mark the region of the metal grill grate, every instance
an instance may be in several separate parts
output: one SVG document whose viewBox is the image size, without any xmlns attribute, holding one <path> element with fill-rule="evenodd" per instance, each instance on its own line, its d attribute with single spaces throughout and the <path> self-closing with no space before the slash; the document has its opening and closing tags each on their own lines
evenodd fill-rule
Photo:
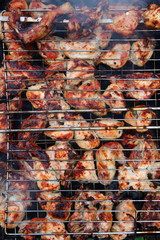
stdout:
<svg viewBox="0 0 160 240">
<path fill-rule="evenodd" d="M 113 32 L 108 45 L 103 49 L 97 46 L 102 39 L 97 40 L 83 36 L 78 40 L 80 44 L 86 43 L 83 49 L 66 49 L 67 44 L 76 43 L 76 39 L 66 40 L 68 32 L 66 24 L 59 22 L 64 20 L 58 17 L 54 31 L 47 40 L 39 40 L 39 45 L 34 44 L 23 46 L 23 41 L 15 37 L 16 48 L 12 48 L 13 40 L 6 34 L 15 32 L 8 27 L 7 22 L 2 22 L 3 36 L 3 70 L 5 86 L 5 93 L 2 97 L 1 114 L 6 126 L 0 129 L 1 139 L 6 138 L 4 146 L 0 141 L 0 150 L 5 153 L 7 159 L 3 174 L 6 179 L 5 184 L 2 188 L 2 196 L 1 207 L 5 214 L 4 237 L 18 239 L 25 237 L 29 239 L 39 238 L 46 239 L 82 239 L 93 238 L 124 239 L 125 235 L 129 239 L 136 239 L 137 235 L 158 239 L 159 233 L 159 208 L 160 204 L 159 171 L 160 167 L 159 156 L 159 131 L 160 127 L 159 82 L 159 50 L 160 36 L 159 31 L 146 28 L 143 23 L 139 24 L 133 35 L 125 36 Z M 122 67 L 114 68 L 98 60 L 91 59 L 91 55 L 84 58 L 83 53 L 101 55 L 109 52 L 115 43 L 132 44 L 142 38 L 154 38 L 154 49 L 153 54 L 143 66 L 137 66 L 128 59 Z M 132 112 L 133 116 L 138 116 L 138 110 L 149 114 L 148 121 L 153 120 L 148 124 L 135 126 L 128 123 L 131 115 L 127 118 L 126 113 Z M 45 44 L 55 43 L 56 47 L 52 49 L 40 49 Z M 133 53 L 134 49 L 120 49 L 118 53 Z M 24 13 L 47 11 L 42 9 L 38 11 L 31 9 L 22 12 Z M 111 6 L 110 11 L 112 16 L 118 8 Z M 109 61 L 120 61 L 114 55 Z M 53 53 L 49 61 L 45 55 Z M 100 30 L 111 34 L 111 30 L 101 29 Z M 144 90 L 142 86 L 143 81 L 148 87 Z M 66 39 L 63 45 L 64 49 L 58 44 Z M 154 81 L 154 85 L 147 85 L 150 81 Z M 79 53 L 78 57 L 74 58 L 73 54 Z M 124 87 L 115 88 L 115 84 L 119 85 Z M 142 94 L 143 97 L 137 98 L 137 94 Z M 126 5 L 120 12 L 126 11 Z M 52 58 L 58 53 L 56 60 Z M 3 16 L 7 16 L 4 11 Z M 136 76 L 137 71 L 140 75 Z M 143 6 L 145 10 L 147 6 Z M 90 49 L 86 50 L 86 46 Z"/>
</svg>

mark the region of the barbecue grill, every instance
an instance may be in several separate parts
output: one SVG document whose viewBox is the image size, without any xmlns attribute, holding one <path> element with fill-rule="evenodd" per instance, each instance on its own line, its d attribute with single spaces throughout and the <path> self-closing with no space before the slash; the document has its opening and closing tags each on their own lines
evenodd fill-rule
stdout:
<svg viewBox="0 0 160 240">
<path fill-rule="evenodd" d="M 40 49 L 34 41 L 28 49 L 20 50 L 14 49 L 14 58 L 8 58 L 10 51 L 8 46 L 14 41 L 6 39 L 6 33 L 14 31 L 5 29 L 6 18 L 2 23 L 2 42 L 5 88 L 5 95 L 1 99 L 1 103 L 6 103 L 6 109 L 1 109 L 1 115 L 6 117 L 7 127 L 0 129 L 0 133 L 6 134 L 6 152 L 1 149 L 1 160 L 6 163 L 6 172 L 1 172 L 5 177 L 5 188 L 0 195 L 5 196 L 5 224 L 1 230 L 1 239 L 23 239 L 23 237 L 35 236 L 35 239 L 71 239 L 102 239 L 114 239 L 114 235 L 118 237 L 126 233 L 126 239 L 135 239 L 139 238 L 159 240 L 160 230 L 156 225 L 160 220 L 154 215 L 160 216 L 159 162 L 159 141 L 160 129 L 159 100 L 160 96 L 159 87 L 148 89 L 152 95 L 148 98 L 136 99 L 127 93 L 132 92 L 142 92 L 144 88 L 136 89 L 109 89 L 111 82 L 111 76 L 116 81 L 130 80 L 131 83 L 135 81 L 133 74 L 137 72 L 142 74 L 140 81 L 147 81 L 143 76 L 144 73 L 152 73 L 148 80 L 153 79 L 158 82 L 160 77 L 159 58 L 160 29 L 152 29 L 145 26 L 142 20 L 133 34 L 124 36 L 114 31 L 106 47 L 92 50 L 80 49 L 75 50 L 49 49 Z M 154 38 L 154 50 L 152 55 L 143 66 L 137 66 L 128 57 L 123 67 L 115 68 L 101 62 L 95 62 L 89 57 L 84 59 L 81 53 L 100 52 L 99 54 L 107 53 L 114 44 L 120 43 L 124 44 L 128 43 L 132 44 L 142 38 Z M 68 33 L 68 23 L 71 18 L 70 14 L 56 18 L 54 26 L 48 35 L 58 37 L 54 40 L 57 44 L 64 39 L 70 43 L 77 41 L 75 36 L 71 39 L 67 39 Z M 144 11 L 150 3 L 159 4 L 155 1 L 133 3 L 133 7 L 128 5 L 125 1 L 118 1 L 118 7 L 109 0 L 109 17 L 104 16 L 101 24 L 112 22 L 111 16 L 128 11 L 139 5 L 139 9 Z M 135 111 L 154 111 L 151 124 L 144 126 L 133 126 L 125 122 L 125 115 L 128 110 Z M 100 88 L 90 88 L 86 94 L 86 88 L 80 88 L 85 81 L 92 81 L 98 80 Z M 101 95 L 99 102 L 104 102 L 102 95 L 106 92 L 108 102 L 112 101 L 112 105 L 106 104 L 98 108 L 94 92 Z M 28 9 L 22 10 L 24 16 L 28 17 L 30 13 L 46 13 L 49 9 Z M 71 78 L 73 86 L 66 84 L 67 77 L 80 72 L 84 75 L 88 74 L 87 78 Z M 44 229 L 43 222 L 53 224 L 51 228 L 58 223 L 64 225 L 61 230 Z M 119 125 L 97 125 L 100 121 L 109 119 L 123 123 Z M 107 156 L 114 155 L 114 159 L 107 158 L 112 163 L 106 167 L 102 163 L 107 160 L 101 154 L 105 148 Z M 45 59 L 41 54 L 54 53 L 59 53 L 59 59 Z M 92 38 L 85 37 L 81 28 L 82 37 L 78 39 L 79 43 L 98 41 Z M 82 18 L 80 6 L 87 3 L 72 2 L 73 6 Z M 116 223 L 130 223 L 132 227 L 115 229 Z M 134 169 L 134 164 L 138 164 L 147 160 L 147 168 Z M 24 53 L 31 55 L 30 59 L 23 58 L 16 59 L 15 54 Z M 46 40 L 42 39 L 38 40 L 39 44 L 46 42 L 53 43 L 53 37 Z M 15 223 L 9 221 L 9 215 L 15 211 Z M 66 53 L 79 53 L 79 58 L 69 57 Z M 27 207 L 16 209 L 10 207 L 16 203 Z M 106 130 L 110 131 L 107 136 L 101 137 L 98 133 Z M 116 138 L 112 137 L 111 131 L 119 131 L 120 136 Z M 28 234 L 24 231 L 24 225 L 31 222 Z M 90 3 L 90 8 L 96 9 L 99 1 Z M 17 88 L 13 86 L 17 80 L 17 74 L 21 81 Z M 32 24 L 33 18 L 30 23 L 21 23 L 22 29 Z M 78 68 L 78 63 L 82 60 L 86 61 L 82 68 Z M 122 100 L 125 105 L 116 107 L 115 103 Z M 33 67 L 22 68 L 24 61 Z M 80 104 L 82 100 L 89 102 L 87 107 Z M 133 210 L 127 209 L 126 200 L 130 203 Z M 106 232 L 102 223 L 106 223 L 110 226 Z M 13 39 L 18 44 L 24 42 L 19 38 Z M 25 197 L 13 198 L 20 193 L 24 193 Z M 95 147 L 88 147 L 93 141 L 97 141 Z M 124 178 L 122 174 L 130 170 L 128 177 Z M 61 68 L 55 63 L 59 61 L 63 62 Z M 118 90 L 119 97 L 117 101 L 116 95 L 112 95 Z M 70 65 L 71 60 L 76 63 L 76 67 Z M 52 192 L 52 197 L 46 196 L 47 192 Z M 54 61 L 55 66 L 54 70 L 50 64 Z M 130 50 L 119 50 L 123 52 L 134 52 Z M 22 212 L 23 218 L 16 218 Z M 122 218 L 118 220 L 118 214 L 122 214 Z M 111 29 L 105 30 L 106 33 L 111 33 Z M 116 143 L 121 144 L 118 150 Z M 46 4 L 54 4 L 51 0 Z M 57 6 L 63 4 L 56 1 Z M 62 155 L 63 150 L 68 157 Z M 7 227 L 14 223 L 15 227 Z M 74 100 L 70 93 L 75 94 Z M 1 16 L 6 16 L 5 10 Z M 90 102 L 95 102 L 94 108 Z M 124 160 L 120 157 L 123 152 Z M 35 230 L 37 223 L 40 227 Z M 66 56 L 61 59 L 61 54 Z M 89 130 L 91 135 L 86 135 Z M 139 171 L 135 177 L 135 171 Z M 89 71 L 86 67 L 91 66 Z M 110 58 L 111 61 L 118 60 Z M 123 100 L 121 94 L 125 95 Z M 25 189 L 19 188 L 23 185 Z M 53 85 L 49 83 L 55 81 Z M 62 82 L 63 87 L 59 86 Z M 79 104 L 74 103 L 78 100 Z M 98 163 L 102 164 L 100 168 Z"/>
</svg>

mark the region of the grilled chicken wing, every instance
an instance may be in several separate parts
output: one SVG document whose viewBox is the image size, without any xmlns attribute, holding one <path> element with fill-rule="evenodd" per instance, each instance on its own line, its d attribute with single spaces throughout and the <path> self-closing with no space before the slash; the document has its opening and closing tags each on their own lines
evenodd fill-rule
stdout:
<svg viewBox="0 0 160 240">
<path fill-rule="evenodd" d="M 7 8 L 8 9 L 6 10 L 11 11 L 15 9 L 27 10 L 28 8 L 28 6 L 26 0 L 12 0 L 8 3 Z"/>
<path fill-rule="evenodd" d="M 151 4 L 148 6 L 148 10 L 144 11 L 143 14 L 144 20 L 144 24 L 148 27 L 155 29 L 160 29 L 160 21 L 159 17 L 160 13 L 160 6 L 155 4 Z"/>
<path fill-rule="evenodd" d="M 67 84 L 73 86 L 75 86 L 81 83 L 82 81 L 92 79 L 94 78 L 94 74 L 95 68 L 94 66 L 90 65 L 85 61 L 81 60 L 71 60 L 67 62 L 67 74 L 66 76 L 67 80 Z"/>
<path fill-rule="evenodd" d="M 97 132 L 98 137 L 102 138 L 103 139 L 113 139 L 120 138 L 123 132 L 123 130 L 109 129 L 111 128 L 124 126 L 124 122 L 121 122 L 117 120 L 109 118 L 105 118 L 107 119 L 96 119 L 92 124 L 93 127 L 106 127 L 106 129 L 102 130 L 95 130 L 96 134 Z"/>
<path fill-rule="evenodd" d="M 72 199 L 66 198 L 62 196 L 61 195 L 60 193 L 50 192 L 46 191 L 48 192 L 43 192 L 39 193 L 37 199 L 42 209 L 47 212 L 47 217 L 48 217 L 52 220 L 64 221 L 68 220 L 69 217 L 72 204 Z"/>
<path fill-rule="evenodd" d="M 74 179 L 84 182 L 97 182 L 98 179 L 96 173 L 94 161 L 93 151 L 85 151 L 81 159 L 77 162 L 74 168 L 73 175 Z"/>
<path fill-rule="evenodd" d="M 64 80 L 64 74 L 58 73 L 53 77 L 57 78 L 55 80 L 51 81 L 48 83 L 40 83 L 29 87 L 27 93 L 26 91 L 26 95 L 28 99 L 31 103 L 34 108 L 39 109 L 49 109 L 51 110 L 70 109 L 69 105 L 64 101 L 63 97 L 61 97 L 60 93 L 61 93 L 60 89 L 63 84 Z"/>
<path fill-rule="evenodd" d="M 22 13 L 20 12 L 22 11 L 14 10 L 12 11 L 9 16 L 9 22 L 11 27 L 15 30 L 18 35 L 20 39 L 22 39 L 24 43 L 30 43 L 43 38 L 44 37 L 52 30 L 52 23 L 58 15 L 73 13 L 74 9 L 73 8 L 68 1 L 60 6 L 49 11 L 46 14 L 42 16 L 42 20 L 40 22 L 27 27 L 28 28 L 19 28 L 19 19 Z"/>
<path fill-rule="evenodd" d="M 85 41 L 75 40 L 72 39 L 72 41 L 68 39 L 69 40 L 64 40 L 60 42 L 60 48 L 64 53 L 66 56 L 72 59 L 78 59 L 85 60 L 90 63 L 93 64 L 93 61 L 98 58 L 98 57 L 100 54 L 99 45 L 96 40 L 89 40 Z"/>
<path fill-rule="evenodd" d="M 32 11 L 30 12 L 30 16 L 34 18 L 42 17 L 46 14 L 45 10 L 48 9 L 55 9 L 56 7 L 56 6 L 52 4 L 48 4 L 48 5 L 43 4 L 41 0 L 31 0 L 30 4 L 29 5 L 29 9 L 34 9 L 38 10 L 38 9 L 42 10 L 43 8 L 44 12 L 42 11 L 43 12 L 39 11 Z"/>
<path fill-rule="evenodd" d="M 101 96 L 104 100 L 107 105 L 111 108 L 110 111 L 114 113 L 121 113 L 121 111 L 117 111 L 113 108 L 125 108 L 126 105 L 125 100 L 123 93 L 120 88 L 117 84 L 110 84 L 106 89 L 104 93 Z"/>
<path fill-rule="evenodd" d="M 57 179 L 60 180 L 62 185 L 68 185 L 70 180 L 72 176 L 73 169 L 75 162 L 75 161 L 78 157 L 77 153 L 73 150 L 70 144 L 65 142 L 56 142 L 56 144 L 47 148 L 46 152 L 49 157 L 50 165 L 52 168 L 56 173 Z"/>
<path fill-rule="evenodd" d="M 129 58 L 132 63 L 140 67 L 145 65 L 150 58 L 151 58 L 155 48 L 156 43 L 155 39 L 151 38 L 147 37 L 149 38 L 141 39 L 133 43 L 131 47 L 131 51 L 130 56 Z"/>
<path fill-rule="evenodd" d="M 6 61 L 7 67 L 7 69 L 9 73 L 13 76 L 17 76 L 25 78 L 27 78 L 26 81 L 27 84 L 30 85 L 39 82 L 43 82 L 45 77 L 45 75 L 44 71 L 41 67 L 37 65 L 33 65 L 31 62 L 22 60 L 20 61 L 16 60 L 12 55 L 7 55 L 6 57 L 7 63 Z"/>
<path fill-rule="evenodd" d="M 159 213 L 160 205 L 160 193 L 157 191 L 158 192 L 148 193 L 144 200 L 148 200 L 144 202 L 141 213 L 140 212 L 140 217 L 141 223 L 143 227 L 144 228 L 148 228 L 148 226 L 154 226 L 160 229 L 160 211 Z"/>
<path fill-rule="evenodd" d="M 106 115 L 107 112 L 105 104 L 100 98 L 99 92 L 101 89 L 101 87 L 99 81 L 95 79 L 91 79 L 93 80 L 86 80 L 82 82 L 80 86 L 78 86 L 66 85 L 64 93 L 64 96 L 66 100 L 72 107 L 80 109 L 91 109 L 95 110 L 94 113 L 95 114 L 99 116 L 103 116 Z"/>
<path fill-rule="evenodd" d="M 123 91 L 127 91 L 127 97 L 135 98 L 136 99 L 141 100 L 148 99 L 152 96 L 153 96 L 156 91 L 160 88 L 160 80 L 158 75 L 148 72 L 135 72 L 132 74 L 126 74 L 123 78 L 119 76 L 115 75 L 116 76 L 107 76 L 107 78 L 110 82 L 118 85 Z"/>
<path fill-rule="evenodd" d="M 149 171 L 145 168 L 146 169 L 141 168 L 135 169 L 135 171 L 133 167 L 128 167 L 124 165 L 119 167 L 118 168 L 118 176 L 119 186 L 120 192 L 123 191 L 131 189 L 138 190 L 143 190 L 147 192 L 148 191 L 155 189 L 153 182 L 149 180 L 148 175 Z"/>
<path fill-rule="evenodd" d="M 57 175 L 55 170 L 51 167 L 49 165 L 48 161 L 45 160 L 41 161 L 39 159 L 35 158 L 33 158 L 33 170 L 34 170 L 32 174 L 37 182 L 37 185 L 40 190 L 45 191 L 52 191 L 59 190 L 60 188 L 60 184 L 58 180 L 57 179 Z"/>
<path fill-rule="evenodd" d="M 67 231 L 66 231 L 64 223 L 58 222 L 51 222 L 51 220 L 47 218 L 32 218 L 31 220 L 22 222 L 23 223 L 19 224 L 19 232 L 25 240 L 32 240 L 36 239 L 36 235 L 41 235 L 41 238 L 45 240 L 70 240 L 70 236 L 67 236 Z M 32 236 L 27 234 L 35 234 Z"/>
<path fill-rule="evenodd" d="M 112 47 L 101 54 L 96 63 L 98 64 L 101 63 L 105 64 L 111 67 L 111 68 L 118 69 L 124 66 L 129 58 L 130 51 L 130 47 L 131 47 L 129 42 L 125 42 L 127 43 L 117 43 Z"/>
<path fill-rule="evenodd" d="M 136 72 L 133 74 L 127 74 L 126 77 L 130 82 L 129 86 L 129 90 L 131 91 L 128 91 L 127 96 L 133 98 L 140 100 L 142 100 L 150 98 L 160 87 L 160 81 L 158 76 L 152 73 L 145 72 L 141 73 L 140 72 Z"/>
<path fill-rule="evenodd" d="M 3 132 L 1 132 L 0 135 L 0 151 L 6 153 L 7 147 L 7 133 Z M 4 113 L 5 114 L 1 114 L 0 117 L 0 129 L 3 130 L 7 130 L 8 128 L 8 119 L 6 114 Z M 0 106 L 0 111 L 2 111 L 2 112 L 7 110 L 7 107 L 5 103 L 1 103 Z"/>
<path fill-rule="evenodd" d="M 60 42 L 62 39 L 62 38 L 55 36 L 48 36 L 44 38 L 38 41 L 37 40 L 37 45 L 39 52 L 40 55 L 45 59 L 45 63 L 49 64 L 58 64 L 62 62 L 65 66 L 66 61 L 61 61 L 64 60 L 64 56 L 63 52 L 60 51 Z"/>
<path fill-rule="evenodd" d="M 145 132 L 148 130 L 145 127 L 149 126 L 154 118 L 156 117 L 156 115 L 152 110 L 148 109 L 144 109 L 139 110 L 131 110 L 127 111 L 124 118 L 125 122 L 133 126 L 137 127 L 136 131 L 139 132 Z M 138 105 L 140 106 L 135 106 L 135 108 L 144 108 L 147 106 L 143 105 Z"/>
<path fill-rule="evenodd" d="M 160 157 L 159 152 L 156 145 L 153 141 L 152 139 L 146 139 L 141 141 L 133 148 L 129 157 L 128 164 L 135 169 L 147 169 L 150 165 L 155 163 L 155 161 L 160 159 Z"/>
<path fill-rule="evenodd" d="M 75 233 L 74 237 L 79 240 L 84 239 L 85 239 L 94 232 L 102 232 L 107 233 L 102 236 L 102 235 L 97 234 L 97 236 L 106 237 L 108 236 L 107 232 L 109 232 L 112 224 L 112 214 L 111 212 L 113 204 L 111 200 L 111 196 L 109 194 L 106 196 L 98 192 L 89 191 L 87 192 L 80 192 L 77 197 L 76 200 L 75 205 L 75 209 L 74 213 L 70 216 L 68 226 L 69 232 L 74 233 Z M 82 236 L 81 233 L 85 233 Z"/>
<path fill-rule="evenodd" d="M 98 137 L 98 136 L 95 131 L 91 130 L 87 129 L 89 128 L 91 127 L 91 124 L 87 122 L 85 120 L 83 121 L 79 121 L 77 124 L 77 128 L 83 128 L 80 130 L 76 130 L 75 133 L 75 141 L 80 148 L 87 149 L 92 149 L 98 147 L 100 143 L 100 141 Z M 86 129 L 84 128 L 88 128 Z"/>
<path fill-rule="evenodd" d="M 109 29 L 118 33 L 126 36 L 127 35 L 133 34 L 139 23 L 140 19 L 140 12 L 136 10 L 130 10 L 124 13 L 120 13 L 118 15 L 116 12 L 116 16 L 113 17 L 113 23 L 105 25 L 106 29 Z"/>
<path fill-rule="evenodd" d="M 113 225 L 111 229 L 111 231 L 115 233 L 117 232 L 117 234 L 110 234 L 110 237 L 114 240 L 122 240 L 126 238 L 127 234 L 127 232 L 133 232 L 134 230 L 134 226 L 135 220 L 137 216 L 137 211 L 133 203 L 132 204 L 132 200 L 123 200 L 116 208 L 116 218 L 117 220 Z M 124 232 L 124 234 L 118 234 L 118 232 Z"/>
<path fill-rule="evenodd" d="M 96 163 L 98 175 L 98 178 L 101 184 L 105 185 L 109 185 L 113 179 L 115 175 L 116 171 L 116 167 L 115 162 L 117 161 L 121 163 L 124 159 L 125 161 L 125 157 L 123 153 L 123 148 L 121 144 L 117 142 L 108 142 L 103 145 L 97 150 L 96 151 Z"/>
</svg>

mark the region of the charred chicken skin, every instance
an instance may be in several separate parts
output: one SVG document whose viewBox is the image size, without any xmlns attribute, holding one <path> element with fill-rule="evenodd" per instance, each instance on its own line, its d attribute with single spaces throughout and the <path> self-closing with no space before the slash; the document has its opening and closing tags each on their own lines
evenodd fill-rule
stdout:
<svg viewBox="0 0 160 240">
<path fill-rule="evenodd" d="M 64 223 L 58 222 L 50 222 L 52 221 L 48 218 L 32 218 L 31 220 L 22 222 L 19 226 L 19 232 L 25 240 L 32 240 L 36 239 L 36 235 L 42 236 L 41 237 L 45 240 L 70 240 L 70 236 L 67 236 L 67 231 L 66 231 Z M 34 234 L 33 236 L 29 235 L 27 234 Z"/>
<path fill-rule="evenodd" d="M 122 162 L 122 164 L 125 159 L 125 157 L 123 153 L 123 148 L 121 144 L 117 142 L 108 142 L 103 145 L 97 150 L 96 151 L 96 165 L 98 174 L 98 178 L 101 184 L 105 185 L 109 185 L 112 181 L 114 177 L 116 172 L 116 168 L 115 161 Z"/>
<path fill-rule="evenodd" d="M 101 193 L 97 192 L 85 191 L 84 192 L 80 192 L 76 198 L 75 205 L 75 209 L 74 213 L 70 216 L 69 220 L 68 227 L 69 232 L 74 233 L 75 233 L 74 237 L 79 240 L 85 239 L 89 236 L 94 232 L 102 232 L 105 234 L 102 236 L 101 234 L 101 236 L 97 234 L 98 237 L 107 237 L 108 236 L 107 232 L 109 232 L 112 224 L 112 215 L 111 211 L 113 206 L 112 200 L 111 202 L 112 197 L 109 193 L 106 196 Z M 81 233 L 86 233 L 82 235 Z"/>
<path fill-rule="evenodd" d="M 22 29 L 20 29 L 19 24 L 19 19 L 22 14 L 22 12 L 17 9 L 18 10 L 14 9 L 14 10 L 10 12 L 9 19 L 10 26 L 15 30 L 18 35 L 20 39 L 22 39 L 24 43 L 30 43 L 38 40 L 41 39 L 47 35 L 52 29 L 52 23 L 55 19 L 57 16 L 65 14 L 73 13 L 74 9 L 73 8 L 68 1 L 60 6 L 49 11 L 44 15 L 43 14 L 42 19 L 39 23 L 33 24 L 30 26 L 26 28 Z"/>
<path fill-rule="evenodd" d="M 129 200 L 124 200 L 120 203 L 119 204 L 116 208 L 116 218 L 117 220 L 113 225 L 111 229 L 111 231 L 116 232 L 133 232 L 134 230 L 134 223 L 136 219 L 137 215 L 137 211 L 134 205 L 131 200 L 127 199 Z M 123 234 L 110 234 L 110 237 L 114 240 L 122 240 L 126 238 L 127 234 L 125 233 Z"/>
</svg>

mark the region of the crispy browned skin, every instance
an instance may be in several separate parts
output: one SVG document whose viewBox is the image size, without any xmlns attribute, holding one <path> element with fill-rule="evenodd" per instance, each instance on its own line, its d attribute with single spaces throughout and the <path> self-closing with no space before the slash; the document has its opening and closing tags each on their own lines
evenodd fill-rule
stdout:
<svg viewBox="0 0 160 240">
<path fill-rule="evenodd" d="M 93 65 L 91 65 L 85 61 L 81 60 L 71 60 L 67 62 L 67 76 L 66 74 L 67 80 L 67 84 L 75 86 L 85 80 L 87 80 L 93 78 L 94 78 L 94 74 L 95 68 Z"/>
<path fill-rule="evenodd" d="M 98 179 L 96 173 L 94 161 L 93 151 L 85 151 L 81 159 L 80 160 L 76 162 L 73 173 L 73 177 L 79 181 L 86 182 L 97 182 Z"/>
<path fill-rule="evenodd" d="M 10 11 L 12 11 L 14 9 L 28 9 L 28 4 L 27 6 L 26 0 L 11 0 L 7 6 L 7 10 Z"/>
<path fill-rule="evenodd" d="M 144 23 L 146 26 L 154 29 L 160 29 L 160 21 L 159 17 L 160 11 L 160 6 L 155 4 L 151 4 L 148 6 L 148 10 L 144 11 L 143 13 L 144 21 L 145 19 Z"/>
<path fill-rule="evenodd" d="M 64 223 L 58 222 L 52 222 L 47 218 L 33 218 L 28 222 L 23 222 L 19 225 L 20 229 L 19 228 L 19 233 L 23 234 L 23 238 L 26 240 L 32 240 L 36 239 L 36 235 L 34 236 L 30 236 L 27 234 L 36 234 L 41 235 L 41 237 L 45 240 L 70 240 L 70 236 L 67 236 L 67 231 L 66 231 Z M 25 234 L 27 235 L 24 235 Z M 44 234 L 46 235 L 43 235 Z"/>
<path fill-rule="evenodd" d="M 15 97 L 10 101 L 9 105 L 9 109 L 12 111 L 20 111 L 22 109 L 23 103 L 22 99 L 18 96 L 16 97 Z"/>
<path fill-rule="evenodd" d="M 16 96 L 20 95 L 22 91 L 26 88 L 26 83 L 24 77 L 18 76 L 12 76 L 8 74 L 9 76 L 8 75 L 6 79 L 7 81 L 7 89 L 9 94 L 15 96 Z"/>
<path fill-rule="evenodd" d="M 106 89 L 102 95 L 101 96 L 104 100 L 105 103 L 110 107 L 110 111 L 113 112 L 117 113 L 121 113 L 123 111 L 117 111 L 113 108 L 125 108 L 126 104 L 125 99 L 123 93 L 120 88 L 117 84 L 110 84 Z"/>
<path fill-rule="evenodd" d="M 77 153 L 74 150 L 70 144 L 66 142 L 56 142 L 56 144 L 47 148 L 46 152 L 49 158 L 49 162 L 51 167 L 55 170 L 56 174 L 58 180 L 61 181 L 61 184 L 66 187 L 70 185 L 70 181 L 68 180 L 72 179 L 72 172 L 74 167 L 75 161 L 75 160 L 79 158 Z"/>
<path fill-rule="evenodd" d="M 139 12 L 136 10 L 129 10 L 128 12 L 116 14 L 113 18 L 113 22 L 114 23 L 105 25 L 106 28 L 114 31 L 121 34 L 126 36 L 127 35 L 133 34 L 139 23 L 140 19 L 140 12 Z"/>
<path fill-rule="evenodd" d="M 1 98 L 6 96 L 6 89 L 4 75 L 4 69 L 2 66 L 0 69 L 0 96 Z"/>
<path fill-rule="evenodd" d="M 94 232 L 103 232 L 104 234 L 105 235 L 101 235 L 97 234 L 98 237 L 106 237 L 108 236 L 107 232 L 109 232 L 112 224 L 112 214 L 111 212 L 113 204 L 111 201 L 111 197 L 109 194 L 106 196 L 98 192 L 84 191 L 77 194 L 79 195 L 75 197 L 74 213 L 70 216 L 69 220 L 68 227 L 69 232 L 74 233 L 80 233 L 73 236 L 78 240 L 82 240 L 85 239 L 89 236 Z M 86 233 L 82 235 L 81 233 Z"/>
<path fill-rule="evenodd" d="M 41 0 L 33 0 L 30 2 L 29 9 L 45 9 L 43 10 L 48 9 L 55 9 L 56 7 L 55 5 L 51 4 L 47 5 L 43 4 Z M 31 11 L 30 14 L 31 17 L 36 18 L 41 17 L 47 13 L 45 12 Z"/>
<path fill-rule="evenodd" d="M 140 110 L 131 110 L 127 111 L 124 118 L 125 122 L 133 126 L 136 126 L 137 128 L 136 130 L 139 132 L 146 132 L 147 130 L 147 128 L 144 128 L 150 125 L 152 121 L 152 119 L 155 119 L 156 117 L 156 115 L 152 110 L 148 109 L 142 109 Z M 135 106 L 135 108 L 144 108 L 147 106 L 143 105 L 137 105 L 139 106 Z M 138 128 L 139 127 L 141 128 Z"/>
<path fill-rule="evenodd" d="M 71 6 L 69 2 L 67 2 L 65 3 L 59 7 L 47 12 L 46 14 L 42 16 L 42 19 L 39 23 L 33 24 L 30 26 L 26 28 L 22 29 L 19 28 L 19 18 L 21 15 L 22 14 L 21 11 L 13 10 L 10 14 L 9 18 L 9 22 L 11 26 L 17 33 L 20 39 L 21 39 L 25 42 L 23 43 L 30 43 L 43 38 L 45 36 L 52 30 L 52 23 L 58 15 L 68 14 L 73 12 L 74 10 L 72 6 Z"/>
<path fill-rule="evenodd" d="M 82 82 L 80 86 L 78 86 L 66 85 L 64 95 L 65 98 L 68 103 L 75 108 L 82 109 L 94 109 L 95 111 L 94 113 L 99 116 L 103 116 L 106 115 L 107 112 L 105 104 L 100 98 L 99 91 L 100 93 L 101 87 L 99 81 L 95 79 L 91 79 L 93 80 L 87 80 Z"/>
<path fill-rule="evenodd" d="M 54 220 L 56 219 L 61 221 L 65 221 L 68 220 L 69 217 L 72 204 L 72 197 L 71 199 L 61 196 L 61 194 L 60 193 L 50 192 L 42 192 L 38 194 L 37 200 L 38 200 L 41 207 L 47 214 L 50 218 Z"/>
<path fill-rule="evenodd" d="M 131 49 L 130 57 L 129 57 L 131 62 L 136 65 L 139 66 L 144 66 L 150 58 L 151 58 L 155 48 L 156 44 L 156 43 L 155 39 L 151 38 L 147 37 L 149 38 L 140 39 L 132 44 Z"/>
<path fill-rule="evenodd" d="M 29 131 L 26 129 L 40 129 L 45 127 L 46 123 L 46 118 L 45 114 L 32 114 L 27 118 L 23 120 L 21 128 L 27 130 L 23 132 L 19 132 L 18 137 L 19 142 L 19 146 L 23 146 L 22 147 L 29 141 L 33 141 L 32 142 L 36 141 L 36 140 L 40 133 L 40 131 L 35 132 L 33 131 Z"/>
<path fill-rule="evenodd" d="M 115 44 L 109 49 L 105 52 L 102 52 L 100 56 L 96 62 L 97 64 L 102 63 L 107 65 L 114 69 L 118 69 L 124 66 L 129 58 L 130 50 L 130 44 L 129 42 L 126 42 L 122 43 L 117 43 Z"/>
<path fill-rule="evenodd" d="M 109 185 L 112 181 L 116 172 L 116 164 L 115 166 L 116 161 L 122 164 L 124 159 L 125 161 L 125 157 L 123 152 L 123 148 L 121 144 L 117 142 L 108 142 L 104 144 L 97 150 L 96 151 L 96 163 L 98 178 L 101 184 L 105 185 Z"/>
<path fill-rule="evenodd" d="M 147 229 L 149 225 L 150 226 L 154 226 L 160 229 L 160 212 L 158 211 L 160 208 L 160 194 L 157 190 L 157 192 L 150 193 L 149 192 L 145 198 L 146 202 L 144 202 L 142 209 L 143 212 L 140 213 L 140 217 L 141 223 L 143 227 L 143 228 Z M 148 222 L 145 222 L 146 221 Z"/>
<path fill-rule="evenodd" d="M 33 65 L 31 62 L 22 60 L 21 61 L 15 60 L 14 56 L 8 55 L 6 57 L 7 62 L 8 72 L 9 72 L 14 76 L 18 76 L 27 78 L 26 83 L 31 84 L 33 84 L 39 81 L 44 81 L 45 74 L 42 68 L 43 67 L 41 67 L 37 65 Z"/>
<path fill-rule="evenodd" d="M 114 232 L 125 232 L 134 231 L 134 223 L 136 219 L 137 215 L 137 210 L 131 200 L 127 199 L 129 200 L 124 200 L 120 203 L 119 204 L 116 208 L 116 217 L 117 221 L 115 222 L 114 223 L 111 230 Z M 110 234 L 110 237 L 114 240 L 122 240 L 126 238 L 127 234 L 125 233 L 123 234 Z"/>
<path fill-rule="evenodd" d="M 160 87 L 160 79 L 158 75 L 148 72 L 135 72 L 131 74 L 127 74 L 123 77 L 117 76 L 118 75 L 112 76 L 107 76 L 107 78 L 110 82 L 118 85 L 121 89 L 122 90 L 127 92 L 127 96 L 133 98 L 140 100 L 147 99 L 149 99 Z"/>
<path fill-rule="evenodd" d="M 4 132 L 0 133 L 0 151 L 6 153 L 7 145 L 7 133 L 2 133 Z M 1 114 L 0 117 L 0 129 L 3 130 L 7 130 L 9 126 L 8 125 L 8 119 L 6 114 Z M 0 111 L 2 111 L 2 112 L 7 110 L 7 107 L 5 103 L 1 103 L 0 106 Z"/>
</svg>

